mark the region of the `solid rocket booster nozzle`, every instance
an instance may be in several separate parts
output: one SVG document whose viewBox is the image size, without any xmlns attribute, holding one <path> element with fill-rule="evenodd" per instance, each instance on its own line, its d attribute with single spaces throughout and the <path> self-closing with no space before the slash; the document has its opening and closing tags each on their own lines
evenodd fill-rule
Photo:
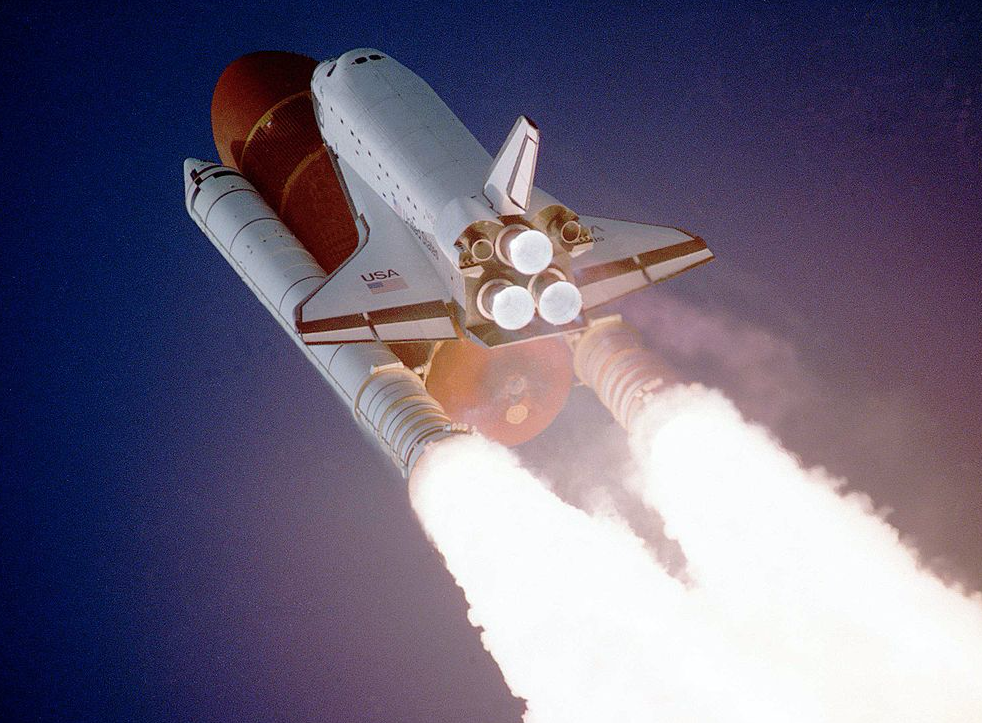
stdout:
<svg viewBox="0 0 982 723">
<path fill-rule="evenodd" d="M 644 346 L 639 332 L 615 315 L 591 322 L 590 326 L 574 342 L 574 371 L 582 382 L 593 389 L 621 426 L 628 429 L 640 408 L 646 395 L 675 380 L 662 361 Z"/>
</svg>

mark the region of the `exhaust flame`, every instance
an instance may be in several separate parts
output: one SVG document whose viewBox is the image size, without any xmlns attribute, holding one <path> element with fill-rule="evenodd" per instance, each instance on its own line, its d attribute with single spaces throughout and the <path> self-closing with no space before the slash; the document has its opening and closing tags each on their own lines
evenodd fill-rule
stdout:
<svg viewBox="0 0 982 723">
<path fill-rule="evenodd" d="M 672 388 L 652 399 L 635 425 L 630 441 L 641 472 L 629 487 L 665 519 L 667 532 L 678 540 L 687 555 L 689 586 L 672 577 L 619 518 L 585 512 L 564 502 L 527 471 L 508 450 L 477 437 L 455 438 L 433 445 L 422 458 L 410 484 L 413 508 L 469 601 L 469 615 L 513 692 L 527 701 L 526 723 L 671 720 L 680 723 L 788 721 L 966 721 L 979 719 L 982 698 L 982 605 L 919 568 L 915 557 L 860 495 L 846 495 L 822 471 L 806 471 L 762 429 L 747 423 L 722 395 L 696 386 Z"/>
<path fill-rule="evenodd" d="M 642 469 L 639 491 L 646 504 L 662 513 L 667 531 L 685 550 L 690 578 L 726 614 L 722 622 L 741 633 L 760 655 L 786 666 L 808 688 L 814 709 L 831 721 L 982 721 L 982 608 L 979 596 L 967 597 L 920 566 L 915 552 L 901 542 L 898 532 L 876 513 L 868 496 L 842 492 L 843 483 L 820 469 L 807 470 L 761 427 L 746 422 L 730 401 L 717 392 L 695 385 L 670 389 L 650 401 L 631 434 L 632 450 Z"/>
<path fill-rule="evenodd" d="M 772 720 L 788 720 L 794 708 L 754 702 L 755 692 L 768 678 L 747 670 L 705 626 L 699 603 L 690 599 L 683 586 L 659 567 L 639 539 L 616 520 L 593 517 L 563 502 L 524 469 L 508 450 L 478 437 L 460 437 L 437 444 L 423 457 L 410 485 L 412 503 L 427 532 L 467 597 L 471 624 L 483 629 L 482 642 L 496 659 L 513 693 L 527 700 L 526 722 L 624 721 L 649 720 L 653 710 L 674 721 L 710 721 L 728 714 L 733 721 L 759 721 L 761 710 L 770 710 Z"/>
</svg>

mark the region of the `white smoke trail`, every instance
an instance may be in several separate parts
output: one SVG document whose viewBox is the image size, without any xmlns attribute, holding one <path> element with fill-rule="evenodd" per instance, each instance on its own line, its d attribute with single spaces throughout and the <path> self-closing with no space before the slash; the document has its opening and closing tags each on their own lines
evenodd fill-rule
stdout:
<svg viewBox="0 0 982 723">
<path fill-rule="evenodd" d="M 672 388 L 652 399 L 631 435 L 632 449 L 642 468 L 640 490 L 646 503 L 662 514 L 668 535 L 678 540 L 686 554 L 688 574 L 726 616 L 719 622 L 741 632 L 749 646 L 793 674 L 814 696 L 813 705 L 826 721 L 982 721 L 982 605 L 920 567 L 915 553 L 901 542 L 898 532 L 874 512 L 866 495 L 844 494 L 842 481 L 832 479 L 821 469 L 807 470 L 762 428 L 748 423 L 722 394 L 697 386 Z"/>
<path fill-rule="evenodd" d="M 526 723 L 629 721 L 708 723 L 783 721 L 982 721 L 982 608 L 921 570 L 892 530 L 854 497 L 844 498 L 818 473 L 806 473 L 764 432 L 745 423 L 724 398 L 696 387 L 676 389 L 658 397 L 631 438 L 643 470 L 638 489 L 647 503 L 660 510 L 688 556 L 692 585 L 686 587 L 661 568 L 640 540 L 617 519 L 588 514 L 563 502 L 524 469 L 507 450 L 477 437 L 444 441 L 428 451 L 410 482 L 413 508 L 469 601 L 471 618 L 514 694 L 527 699 Z"/>
<path fill-rule="evenodd" d="M 761 698 L 759 690 L 771 677 L 738 659 L 707 625 L 700 601 L 660 568 L 640 541 L 616 520 L 592 517 L 560 500 L 520 466 L 508 449 L 474 436 L 445 441 L 428 451 L 410 484 L 414 510 L 468 599 L 470 622 L 482 629 L 482 641 L 497 661 L 513 693 L 528 700 L 528 723 L 623 721 L 648 721 L 656 711 L 660 720 L 684 722 L 809 720 L 795 715 L 792 698 L 778 693 Z"/>
</svg>

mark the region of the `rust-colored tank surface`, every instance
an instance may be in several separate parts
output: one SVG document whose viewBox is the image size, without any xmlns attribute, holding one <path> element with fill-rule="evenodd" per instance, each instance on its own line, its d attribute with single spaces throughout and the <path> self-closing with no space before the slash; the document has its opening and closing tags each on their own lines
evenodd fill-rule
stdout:
<svg viewBox="0 0 982 723">
<path fill-rule="evenodd" d="M 261 51 L 241 57 L 227 67 L 216 84 L 211 105 L 212 126 L 217 150 L 223 163 L 235 167 L 252 182 L 263 197 L 328 273 L 339 267 L 357 247 L 357 232 L 348 203 L 318 131 L 311 98 L 310 81 L 317 62 L 305 56 L 281 51 Z"/>
<path fill-rule="evenodd" d="M 488 349 L 468 341 L 443 342 L 435 352 L 426 382 L 427 389 L 443 406 L 451 419 L 473 425 L 483 435 L 506 445 L 513 446 L 530 440 L 548 427 L 564 406 L 572 385 L 573 375 L 571 351 L 563 339 L 549 338 L 503 347 Z"/>
</svg>

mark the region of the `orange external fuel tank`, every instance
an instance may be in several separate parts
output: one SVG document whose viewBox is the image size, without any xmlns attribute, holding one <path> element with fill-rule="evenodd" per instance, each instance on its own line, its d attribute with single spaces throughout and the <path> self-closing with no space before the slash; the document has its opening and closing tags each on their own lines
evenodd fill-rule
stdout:
<svg viewBox="0 0 982 723">
<path fill-rule="evenodd" d="M 311 99 L 310 80 L 317 62 L 305 56 L 280 51 L 265 51 L 245 55 L 228 66 L 218 80 L 212 98 L 211 115 L 214 138 L 222 162 L 237 169 L 253 183 L 264 198 L 328 274 L 337 269 L 357 248 L 358 233 L 345 196 L 317 128 Z"/>
<path fill-rule="evenodd" d="M 473 425 L 483 435 L 509 446 L 520 444 L 533 438 L 549 426 L 564 406 L 572 385 L 573 371 L 571 349 L 561 337 L 532 340 L 517 344 L 489 349 L 469 341 L 442 342 L 433 355 L 426 383 L 428 391 L 439 401 L 451 419 Z"/>
</svg>

